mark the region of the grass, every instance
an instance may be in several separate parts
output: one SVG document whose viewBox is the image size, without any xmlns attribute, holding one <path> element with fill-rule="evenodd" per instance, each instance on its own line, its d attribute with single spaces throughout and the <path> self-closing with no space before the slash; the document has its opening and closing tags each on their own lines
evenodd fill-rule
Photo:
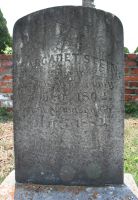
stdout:
<svg viewBox="0 0 138 200">
<path fill-rule="evenodd" d="M 131 173 L 133 176 L 138 186 L 138 118 L 130 118 L 125 120 L 125 143 L 124 160 L 125 172 Z"/>
<path fill-rule="evenodd" d="M 5 122 L 14 120 L 13 119 L 13 113 L 11 109 L 9 109 L 2 107 L 4 108 L 0 108 L 0 122 Z"/>
<path fill-rule="evenodd" d="M 124 162 L 125 172 L 131 173 L 133 176 L 138 186 L 138 103 L 130 102 L 129 102 L 125 104 L 125 111 L 126 115 L 125 126 L 125 141 L 124 158 Z"/>
<path fill-rule="evenodd" d="M 10 109 L 4 108 L 0 108 L 0 184 L 4 179 L 14 167 L 14 163 L 13 146 L 13 125 L 12 121 L 13 119 L 12 111 Z"/>
<path fill-rule="evenodd" d="M 14 166 L 14 162 L 13 145 L 13 128 L 12 117 L 12 113 L 7 112 L 5 109 L 0 109 L 0 183 L 2 182 L 5 177 L 9 174 L 9 172 L 13 170 Z M 132 109 L 133 111 L 127 113 L 125 121 L 125 145 L 124 162 L 125 172 L 130 173 L 132 174 L 137 184 L 138 184 L 138 115 L 136 111 Z M 131 105 L 128 109 L 130 111 L 130 107 L 132 108 Z"/>
<path fill-rule="evenodd" d="M 5 121 L 1 122 L 0 123 L 0 184 L 3 180 L 9 173 L 14 167 L 14 163 L 13 146 L 13 123 L 11 121 L 3 122 Z"/>
<path fill-rule="evenodd" d="M 138 118 L 138 103 L 132 102 L 127 102 L 129 103 L 125 103 L 125 108 L 126 118 L 130 118 L 130 117 L 134 118 Z"/>
</svg>

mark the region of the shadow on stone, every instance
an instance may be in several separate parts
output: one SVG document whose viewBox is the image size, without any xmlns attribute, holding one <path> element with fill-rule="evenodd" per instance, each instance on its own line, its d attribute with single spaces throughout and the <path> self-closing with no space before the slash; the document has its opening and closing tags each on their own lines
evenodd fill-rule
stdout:
<svg viewBox="0 0 138 200">
<path fill-rule="evenodd" d="M 128 200 L 138 200 L 138 189 L 134 180 L 131 174 L 125 174 L 124 179 L 125 183 L 124 185 L 100 187 L 96 187 L 74 186 L 52 186 L 29 184 L 21 184 L 15 183 L 15 175 L 13 170 L 0 186 L 0 200 L 10 199 L 11 200 L 50 200 L 96 200 Z"/>
</svg>

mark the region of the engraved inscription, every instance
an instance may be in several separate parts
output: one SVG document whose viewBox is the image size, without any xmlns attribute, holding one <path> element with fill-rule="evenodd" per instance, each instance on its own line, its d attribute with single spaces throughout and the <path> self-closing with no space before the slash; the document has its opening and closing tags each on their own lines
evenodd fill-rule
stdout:
<svg viewBox="0 0 138 200">
<path fill-rule="evenodd" d="M 68 6 L 63 6 L 46 9 L 27 16 L 17 22 L 14 29 L 14 63 L 13 67 L 14 81 L 14 122 L 15 124 L 16 182 L 22 182 L 51 185 L 91 185 L 97 186 L 122 183 L 122 177 L 119 176 L 123 173 L 122 168 L 123 122 L 123 97 L 122 93 L 123 89 L 123 82 L 122 78 L 123 74 L 123 42 L 122 27 L 119 20 L 113 15 L 97 10 L 93 10 L 88 8 Z"/>
<path fill-rule="evenodd" d="M 92 72 L 93 74 L 94 75 L 107 78 L 105 77 L 111 76 L 112 78 L 116 77 L 115 78 L 119 79 L 120 77 L 118 68 L 120 67 L 116 64 L 110 62 L 103 59 L 97 58 L 86 54 L 82 55 L 81 55 L 77 53 L 64 53 L 60 54 L 53 54 L 49 56 L 41 57 L 41 58 L 30 61 L 29 65 L 31 66 L 31 70 L 36 70 L 36 71 L 41 69 L 43 72 L 46 71 L 47 71 L 47 66 L 53 65 L 53 71 L 54 69 L 56 74 L 56 70 L 54 66 L 58 66 L 60 67 L 69 63 L 70 64 L 69 69 L 69 70 L 75 65 L 76 69 L 75 69 L 78 73 L 82 74 L 83 73 L 87 73 Z M 95 67 L 91 67 L 90 69 L 90 65 Z"/>
</svg>

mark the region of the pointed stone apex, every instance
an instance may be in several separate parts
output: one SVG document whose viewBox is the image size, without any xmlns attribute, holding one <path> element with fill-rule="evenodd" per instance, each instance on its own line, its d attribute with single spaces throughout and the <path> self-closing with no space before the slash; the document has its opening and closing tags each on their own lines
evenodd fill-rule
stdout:
<svg viewBox="0 0 138 200">
<path fill-rule="evenodd" d="M 82 4 L 84 7 L 88 7 L 95 8 L 94 1 L 95 0 L 82 0 Z"/>
</svg>

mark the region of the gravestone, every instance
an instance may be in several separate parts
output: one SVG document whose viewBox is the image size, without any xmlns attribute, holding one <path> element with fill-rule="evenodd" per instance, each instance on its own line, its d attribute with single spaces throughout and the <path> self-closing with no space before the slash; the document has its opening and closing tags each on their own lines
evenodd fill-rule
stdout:
<svg viewBox="0 0 138 200">
<path fill-rule="evenodd" d="M 42 10 L 28 15 L 18 20 L 15 25 L 14 30 L 14 65 L 13 69 L 14 81 L 14 121 L 15 143 L 15 159 L 16 181 L 22 183 L 77 185 L 83 185 L 100 186 L 108 184 L 119 184 L 123 183 L 123 120 L 124 116 L 123 99 L 123 30 L 120 20 L 115 16 L 106 12 L 87 7 L 61 6 Z"/>
<path fill-rule="evenodd" d="M 94 0 L 82 0 L 82 5 L 85 7 L 89 7 L 94 8 L 95 7 L 94 2 Z"/>
</svg>

